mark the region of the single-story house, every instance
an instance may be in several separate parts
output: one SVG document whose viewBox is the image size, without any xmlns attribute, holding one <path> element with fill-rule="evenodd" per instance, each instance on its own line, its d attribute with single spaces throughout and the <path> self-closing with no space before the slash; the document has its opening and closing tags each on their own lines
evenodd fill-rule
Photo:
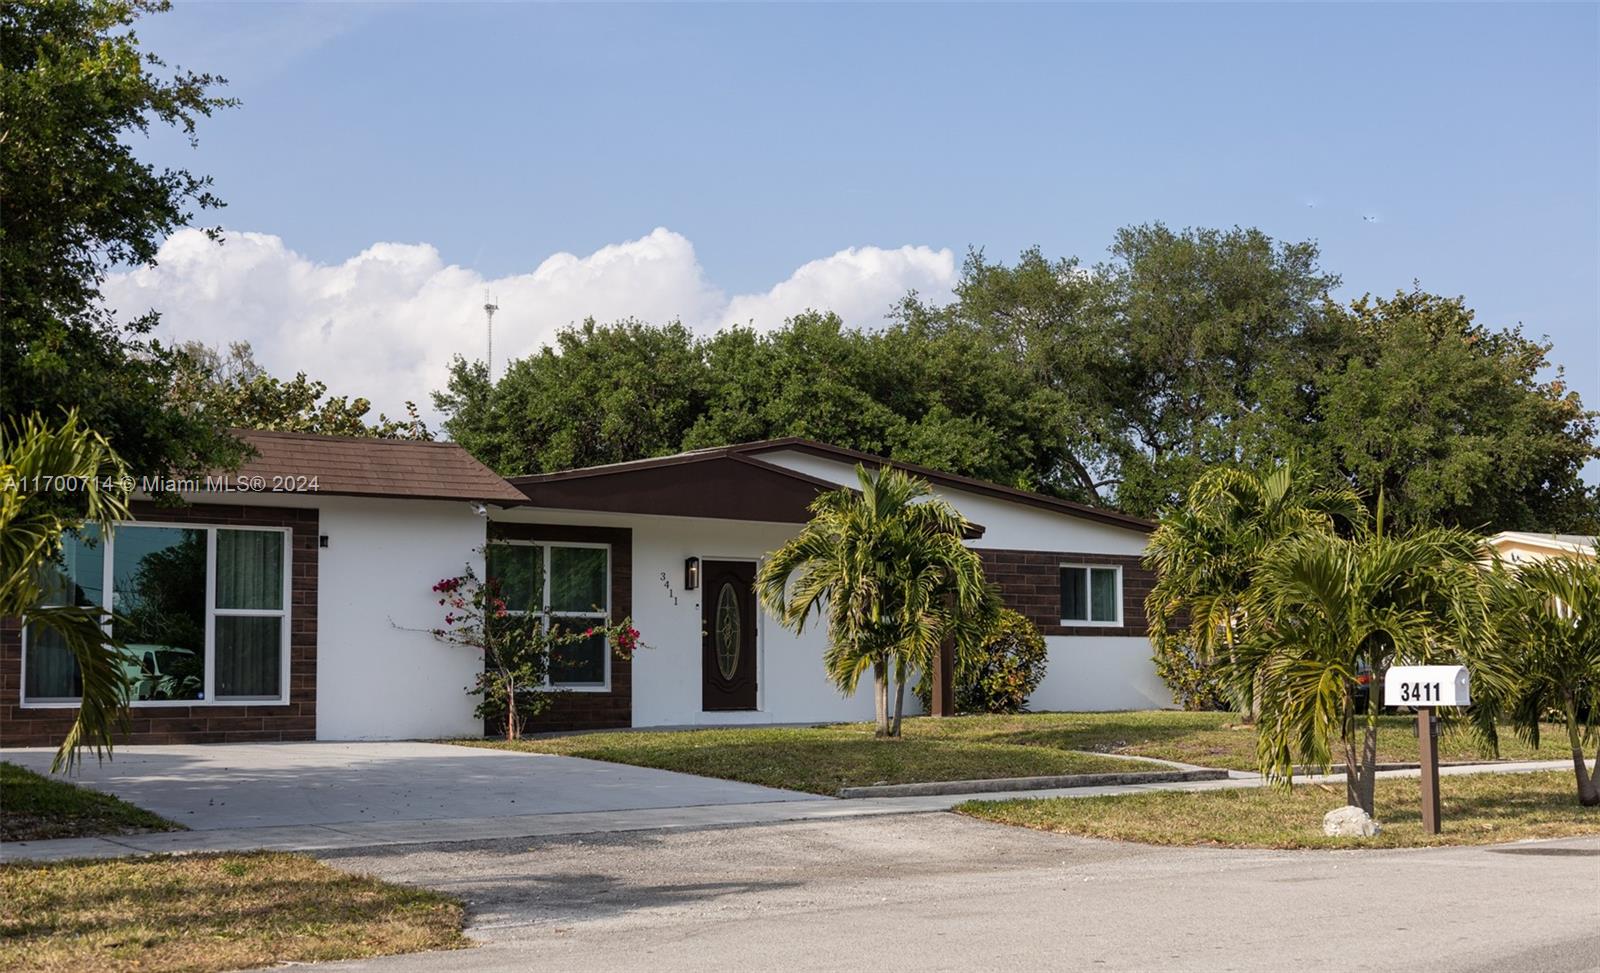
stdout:
<svg viewBox="0 0 1600 973">
<path fill-rule="evenodd" d="M 1591 535 L 1540 533 L 1504 531 L 1488 537 L 1487 545 L 1504 560 L 1513 565 L 1564 556 L 1580 556 L 1592 559 L 1597 557 L 1596 538 Z"/>
<path fill-rule="evenodd" d="M 483 662 L 474 652 L 438 642 L 427 632 L 442 622 L 434 583 L 464 568 L 522 580 L 513 600 L 570 620 L 631 617 L 644 645 L 629 659 L 618 658 L 600 639 L 567 648 L 551 675 L 553 703 L 531 729 L 812 722 L 871 718 L 870 692 L 843 699 L 822 673 L 823 624 L 796 636 L 760 609 L 751 586 L 759 560 L 795 534 L 817 492 L 854 483 L 854 466 L 890 463 L 882 458 L 801 439 L 776 440 L 504 480 L 453 444 L 252 431 L 242 433 L 258 454 L 228 477 L 178 484 L 185 507 L 135 502 L 136 522 L 119 526 L 108 543 L 70 543 L 59 597 L 114 609 L 140 683 L 127 738 L 133 742 L 397 739 L 478 735 L 484 730 L 465 691 Z M 969 540 L 1007 605 L 1030 617 L 1047 639 L 1050 667 L 1030 706 L 1041 711 L 1169 707 L 1171 696 L 1153 671 L 1142 603 L 1153 579 L 1139 561 L 1153 524 L 1126 515 L 970 478 L 894 463 L 926 480 L 975 525 Z M 0 743 L 16 746 L 58 743 L 76 706 L 76 673 L 70 655 L 11 620 L 0 627 Z"/>
</svg>

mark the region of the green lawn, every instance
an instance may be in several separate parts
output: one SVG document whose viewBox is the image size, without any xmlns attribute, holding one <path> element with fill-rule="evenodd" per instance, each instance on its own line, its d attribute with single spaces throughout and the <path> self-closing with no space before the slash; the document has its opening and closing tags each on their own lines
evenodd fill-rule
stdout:
<svg viewBox="0 0 1600 973">
<path fill-rule="evenodd" d="M 1042 713 L 1007 716 L 973 716 L 942 720 L 918 718 L 919 731 L 925 735 L 974 741 L 1114 753 L 1169 760 L 1211 767 L 1249 771 L 1257 770 L 1254 729 L 1239 724 L 1237 715 L 1217 712 L 1125 711 L 1093 713 Z M 1382 716 L 1378 755 L 1381 762 L 1416 762 L 1418 755 L 1414 716 Z M 1564 730 L 1547 725 L 1542 749 L 1535 750 L 1516 738 L 1509 728 L 1501 729 L 1500 759 L 1567 759 Z M 1440 743 L 1442 761 L 1484 760 L 1492 757 L 1463 729 L 1447 730 Z"/>
<path fill-rule="evenodd" d="M 1254 731 L 1231 714 L 1164 711 L 1131 711 L 1096 713 L 1041 713 L 907 719 L 901 741 L 874 740 L 871 724 L 844 724 L 820 727 L 740 728 L 645 732 L 633 731 L 579 734 L 514 742 L 458 740 L 462 744 L 583 757 L 828 794 L 844 786 L 1163 769 L 1152 765 L 1094 756 L 1102 753 L 1170 760 L 1216 768 L 1256 770 Z M 1413 717 L 1383 717 L 1378 758 L 1385 762 L 1415 762 L 1417 754 Z M 1534 751 L 1506 731 L 1501 741 L 1502 759 L 1561 759 L 1566 755 L 1553 746 L 1559 736 L 1552 727 L 1544 750 Z M 1489 757 L 1466 732 L 1451 731 L 1440 740 L 1443 760 L 1477 760 Z"/>
<path fill-rule="evenodd" d="M 663 769 L 824 794 L 834 794 L 843 786 L 1166 769 L 1152 764 L 1070 752 L 1054 747 L 964 736 L 932 719 L 907 720 L 902 740 L 875 740 L 870 723 L 807 728 L 735 728 L 677 731 L 596 733 L 520 741 L 453 741 L 464 744 L 580 757 Z"/>
<path fill-rule="evenodd" d="M 182 826 L 106 794 L 57 779 L 41 776 L 9 762 L 0 762 L 0 841 L 20 841 L 175 830 L 185 830 Z"/>
<path fill-rule="evenodd" d="M 968 802 L 955 811 L 1001 823 L 1081 836 L 1164 845 L 1204 845 L 1257 848 L 1383 848 L 1493 843 L 1527 839 L 1600 834 L 1600 809 L 1579 807 L 1572 772 L 1541 773 L 1448 775 L 1441 778 L 1442 834 L 1430 837 L 1421 832 L 1419 782 L 1414 779 L 1382 779 L 1377 782 L 1375 804 L 1382 833 L 1371 839 L 1325 837 L 1321 830 L 1322 815 L 1346 803 L 1343 785 L 1297 785 L 1291 793 L 1265 787 L 1195 792 L 1163 791 L 1116 797 Z"/>
<path fill-rule="evenodd" d="M 341 873 L 301 854 L 253 853 L 0 865 L 0 973 L 64 971 L 161 971 L 199 973 L 469 946 L 461 932 L 463 905 L 450 896 Z"/>
</svg>

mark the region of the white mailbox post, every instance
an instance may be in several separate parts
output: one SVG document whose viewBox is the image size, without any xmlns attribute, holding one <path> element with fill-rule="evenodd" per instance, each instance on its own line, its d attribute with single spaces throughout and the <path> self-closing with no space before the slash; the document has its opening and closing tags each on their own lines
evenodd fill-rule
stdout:
<svg viewBox="0 0 1600 973">
<path fill-rule="evenodd" d="M 1422 818 L 1425 833 L 1439 834 L 1441 817 L 1438 775 L 1438 721 L 1434 710 L 1439 707 L 1462 707 L 1470 705 L 1470 676 L 1465 666 L 1443 665 L 1392 666 L 1385 673 L 1383 703 L 1389 706 L 1409 706 L 1417 709 L 1421 780 Z"/>
</svg>

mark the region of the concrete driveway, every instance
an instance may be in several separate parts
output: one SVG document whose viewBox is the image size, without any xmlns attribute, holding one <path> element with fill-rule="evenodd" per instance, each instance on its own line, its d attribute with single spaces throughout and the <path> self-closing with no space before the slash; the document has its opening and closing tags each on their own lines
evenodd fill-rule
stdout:
<svg viewBox="0 0 1600 973">
<path fill-rule="evenodd" d="M 118 796 L 195 830 L 244 829 L 395 822 L 419 822 L 822 800 L 813 795 L 665 771 L 567 757 L 428 743 L 333 743 L 136 746 L 118 747 L 113 759 L 96 765 L 92 756 L 72 780 Z M 3 758 L 45 774 L 54 752 L 44 749 L 4 750 Z"/>
</svg>

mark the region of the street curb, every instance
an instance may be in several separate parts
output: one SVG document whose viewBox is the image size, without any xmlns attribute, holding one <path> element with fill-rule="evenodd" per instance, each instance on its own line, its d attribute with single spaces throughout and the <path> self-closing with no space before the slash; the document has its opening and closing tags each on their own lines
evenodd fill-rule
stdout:
<svg viewBox="0 0 1600 973">
<path fill-rule="evenodd" d="M 1224 780 L 1228 778 L 1228 771 L 1219 769 L 1197 769 L 1168 771 L 1086 774 L 879 785 L 841 788 L 836 795 L 842 799 L 926 796 L 1016 791 L 1050 790 L 1069 788 Z"/>
</svg>

